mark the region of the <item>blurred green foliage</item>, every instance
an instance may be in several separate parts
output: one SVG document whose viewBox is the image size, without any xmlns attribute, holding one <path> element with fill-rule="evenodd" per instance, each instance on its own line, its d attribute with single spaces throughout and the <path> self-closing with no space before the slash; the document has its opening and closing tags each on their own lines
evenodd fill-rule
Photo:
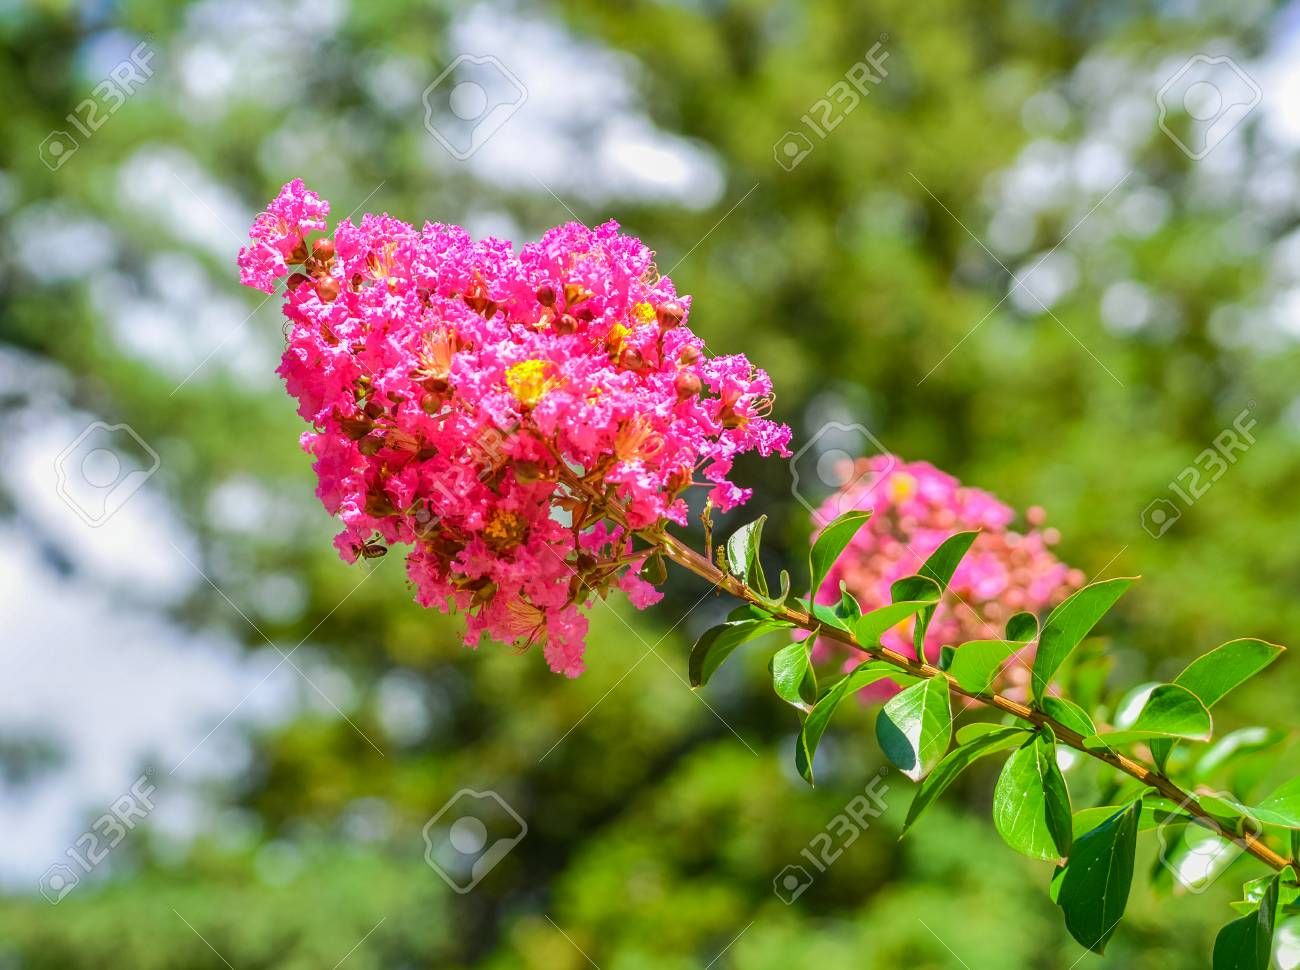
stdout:
<svg viewBox="0 0 1300 970">
<path fill-rule="evenodd" d="M 438 154 L 415 107 L 392 111 L 378 65 L 411 62 L 431 80 L 458 51 L 447 32 L 462 6 L 374 0 L 349 7 L 263 6 L 303 42 L 266 52 L 285 84 L 191 103 L 208 82 L 194 53 L 211 18 L 246 16 L 244 4 L 42 2 L 0 8 L 4 209 L 0 341 L 70 373 L 69 403 L 133 427 L 163 455 L 158 480 L 201 543 L 203 570 L 278 644 L 309 643 L 351 682 L 350 724 L 326 710 L 256 734 L 254 767 L 204 794 L 218 810 L 193 846 L 136 838 L 129 866 L 58 904 L 15 894 L 0 905 L 0 966 L 29 967 L 583 967 L 981 967 L 1070 969 L 1081 956 L 1044 892 L 1050 869 L 1013 856 L 986 821 L 994 768 L 971 772 L 905 842 L 896 841 L 910 786 L 890 776 L 887 814 L 788 907 L 771 887 L 880 765 L 865 711 L 836 721 L 814 791 L 790 769 L 794 720 L 768 692 L 760 651 L 730 666 L 699 696 L 684 686 L 686 644 L 725 608 L 690 577 L 673 576 L 665 605 L 641 616 L 616 602 L 594 611 L 588 674 L 570 683 L 496 645 L 465 651 L 452 620 L 412 605 L 396 556 L 351 570 L 334 557 L 289 399 L 269 380 L 250 380 L 225 365 L 222 346 L 183 386 L 124 345 L 89 292 L 97 276 L 43 279 L 16 257 L 23 214 L 48 208 L 97 221 L 112 234 L 111 270 L 141 281 L 159 255 L 179 252 L 200 266 L 203 285 L 180 300 L 238 299 L 238 339 L 274 353 L 280 330 L 275 304 L 237 290 L 231 259 L 140 203 L 176 185 L 127 185 L 142 151 L 163 152 L 186 182 L 196 173 L 253 211 L 297 175 L 335 204 L 453 223 L 491 212 L 533 235 L 574 211 L 587 222 L 613 217 L 647 240 L 694 304 L 692 324 L 718 352 L 742 351 L 774 375 L 780 416 L 805 443 L 829 414 L 862 423 L 900 455 L 929 460 L 1021 507 L 1042 503 L 1063 535 L 1060 554 L 1092 577 L 1145 573 L 1112 625 L 1123 682 L 1169 674 L 1191 656 L 1238 634 L 1286 642 L 1300 623 L 1296 424 L 1294 401 L 1300 358 L 1290 338 L 1257 339 L 1281 284 L 1271 253 L 1296 225 L 1297 198 L 1261 203 L 1259 180 L 1296 160 L 1244 124 L 1227 175 L 1185 158 L 1154 124 L 1158 71 L 1219 36 L 1248 56 L 1260 53 L 1277 20 L 1267 7 L 1209 3 L 1184 16 L 1161 4 L 742 0 L 692 3 L 573 1 L 523 10 L 624 54 L 650 117 L 714 154 L 725 182 L 719 200 L 701 211 L 644 199 L 595 204 L 484 181 Z M 462 787 L 495 789 L 528 820 L 529 834 L 469 895 L 452 894 L 424 862 L 423 823 Z M 1142 968 L 1203 965 L 1238 880 L 1171 905 L 1140 882 L 1112 950 L 1079 966 Z M 36 148 L 98 81 L 86 52 L 116 33 L 152 44 L 158 74 L 57 172 L 43 165 Z M 1164 537 L 1148 536 L 1140 513 L 1247 406 L 1258 442 Z M 1110 183 L 1067 177 L 1046 206 L 1022 208 L 1004 173 L 1048 150 L 1068 174 L 1133 98 L 1146 109 Z M 890 75 L 790 173 L 774 162 L 773 145 L 879 39 Z M 783 461 L 744 465 L 781 565 L 800 560 L 809 529 Z M 1223 730 L 1249 719 L 1287 725 L 1300 674 L 1286 661 L 1214 712 Z M 210 514 L 213 490 L 233 480 L 254 481 L 277 501 L 274 526 L 251 535 Z M 1021 273 L 1063 240 L 1074 283 L 1047 312 L 1006 297 Z M 220 624 L 259 652 L 267 645 L 213 589 L 201 586 L 175 613 L 195 630 Z M 1154 299 L 1145 327 L 1104 326 L 1103 295 L 1136 279 Z M 382 707 L 394 677 L 420 697 L 428 725 L 411 735 L 386 729 Z M 267 576 L 288 574 L 308 593 L 293 615 L 259 613 L 255 594 Z M 998 218 L 1020 219 L 1020 242 L 995 257 L 984 247 Z M 523 40 L 510 59 L 550 56 Z M 379 815 L 359 837 L 356 815 Z"/>
</svg>

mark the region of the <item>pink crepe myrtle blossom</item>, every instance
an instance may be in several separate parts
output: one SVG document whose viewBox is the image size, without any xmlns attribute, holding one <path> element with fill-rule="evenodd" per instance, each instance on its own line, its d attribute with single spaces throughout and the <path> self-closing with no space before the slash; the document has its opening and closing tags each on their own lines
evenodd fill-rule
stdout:
<svg viewBox="0 0 1300 970">
<path fill-rule="evenodd" d="M 285 275 L 286 348 L 278 370 L 309 428 L 301 438 L 318 478 L 317 494 L 327 511 L 343 523 L 335 544 L 346 561 L 382 556 L 391 544 L 408 544 L 407 573 L 421 605 L 466 613 L 466 642 L 473 646 L 484 636 L 520 645 L 541 644 L 550 668 L 574 677 L 582 670 L 587 606 L 617 586 L 640 609 L 662 595 L 640 574 L 646 558 L 633 554 L 632 532 L 687 519 L 686 489 L 704 484 L 715 507 L 726 512 L 751 496 L 729 480 L 733 459 L 745 452 L 788 455 L 789 428 L 767 419 L 774 397 L 769 377 L 739 355 L 711 357 L 686 324 L 691 302 L 655 271 L 650 250 L 610 222 L 593 229 L 571 222 L 518 250 L 500 239 L 473 240 L 461 227 L 432 223 L 417 228 L 386 215 L 366 215 L 308 243 L 308 234 L 325 230 L 328 205 L 296 179 L 260 214 L 238 259 L 242 282 L 269 293 Z M 621 526 L 604 521 L 609 507 L 617 508 Z"/>
<path fill-rule="evenodd" d="M 927 660 L 936 662 L 942 645 L 959 645 L 970 640 L 1002 638 L 1008 618 L 1021 611 L 1043 616 L 1085 581 L 1082 573 L 1059 561 L 1050 549 L 1060 537 L 1054 528 L 1041 528 L 1046 514 L 1037 506 L 1027 511 L 1025 532 L 1010 528 L 1016 517 L 1014 510 L 987 491 L 961 484 L 957 479 L 926 462 L 903 463 L 891 455 L 857 459 L 845 490 L 829 498 L 821 512 L 823 522 L 848 509 L 871 509 L 873 514 L 828 573 L 816 596 L 817 603 L 838 603 L 842 583 L 866 611 L 889 604 L 891 584 L 916 572 L 941 543 L 959 531 L 980 530 L 971 548 L 959 564 L 927 630 L 924 647 Z M 883 634 L 881 644 L 914 658 L 913 625 L 911 619 Z M 1013 683 L 1024 665 L 1012 664 L 1006 674 Z"/>
</svg>

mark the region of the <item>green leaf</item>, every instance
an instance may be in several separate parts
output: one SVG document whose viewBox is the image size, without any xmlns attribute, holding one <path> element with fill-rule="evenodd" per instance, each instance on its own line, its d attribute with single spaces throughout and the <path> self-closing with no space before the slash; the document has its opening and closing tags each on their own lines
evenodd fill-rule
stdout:
<svg viewBox="0 0 1300 970">
<path fill-rule="evenodd" d="M 845 696 L 882 679 L 898 676 L 899 671 L 890 664 L 879 661 L 869 661 L 860 665 L 833 685 L 822 698 L 818 700 L 805 719 L 796 743 L 796 768 L 810 785 L 814 782 L 813 761 L 816 750 L 833 713 Z"/>
<path fill-rule="evenodd" d="M 1141 811 L 1138 827 L 1139 832 L 1151 830 L 1166 824 L 1178 825 L 1196 822 L 1194 817 L 1181 810 L 1177 804 L 1166 798 L 1147 796 L 1141 800 Z M 1117 812 L 1123 810 L 1124 806 L 1110 805 L 1079 810 L 1074 814 L 1072 828 L 1075 839 L 1103 823 Z"/>
<path fill-rule="evenodd" d="M 1140 799 L 1135 801 L 1075 840 L 1068 863 L 1058 869 L 1053 881 L 1053 899 L 1063 911 L 1067 928 L 1076 941 L 1090 950 L 1102 954 L 1124 913 L 1133 877 L 1137 832 L 1141 809 Z"/>
<path fill-rule="evenodd" d="M 1049 734 L 1037 733 L 1010 756 L 1003 767 L 994 792 L 993 817 L 997 829 L 1009 846 L 1027 856 L 1045 860 L 1058 860 L 1069 854 L 1072 841 L 1072 820 L 1069 796 L 1065 781 L 1056 762 L 1054 742 Z"/>
<path fill-rule="evenodd" d="M 1035 702 L 1041 699 L 1058 668 L 1133 582 L 1133 578 L 1119 578 L 1092 584 L 1077 591 L 1055 608 L 1048 617 L 1040 635 L 1033 670 L 1033 695 Z"/>
<path fill-rule="evenodd" d="M 929 579 L 937 585 L 941 595 L 946 591 L 958 565 L 978 535 L 978 531 L 968 531 L 954 534 L 943 541 L 922 565 L 917 574 L 920 578 Z M 930 607 L 919 614 L 914 628 L 913 641 L 918 657 L 924 659 L 923 648 L 926 632 L 935 612 L 936 607 Z M 909 596 L 910 600 L 924 597 Z"/>
<path fill-rule="evenodd" d="M 993 730 L 987 732 L 948 753 L 922 782 L 910 806 L 902 831 L 903 835 L 920 816 L 956 779 L 966 768 L 978 759 L 1018 745 L 1027 732 L 1022 728 L 994 726 Z"/>
<path fill-rule="evenodd" d="M 1096 726 L 1087 712 L 1074 702 L 1062 697 L 1048 696 L 1042 699 L 1042 709 L 1048 716 L 1086 738 L 1096 735 Z"/>
<path fill-rule="evenodd" d="M 760 558 L 761 535 L 767 516 L 762 514 L 758 519 L 739 528 L 731 535 L 726 544 L 726 555 L 728 568 L 731 573 L 764 596 L 768 596 L 768 589 Z"/>
<path fill-rule="evenodd" d="M 1284 652 L 1285 648 L 1256 639 L 1245 638 L 1230 641 L 1194 660 L 1172 682 L 1186 688 L 1196 695 L 1208 709 L 1229 692 L 1251 677 L 1266 668 Z"/>
<path fill-rule="evenodd" d="M 1207 741 L 1212 737 L 1212 722 L 1208 711 L 1196 695 L 1186 688 L 1172 684 L 1160 684 L 1153 689 L 1135 720 L 1126 728 L 1116 731 L 1093 735 L 1085 739 L 1085 743 L 1092 748 L 1119 745 L 1152 738 L 1168 737 Z"/>
<path fill-rule="evenodd" d="M 861 607 L 854 596 L 845 588 L 841 581 L 841 598 L 835 609 L 835 613 L 842 622 L 845 629 L 852 631 L 862 615 Z"/>
<path fill-rule="evenodd" d="M 770 632 L 791 628 L 793 624 L 768 617 L 748 619 L 730 620 L 707 630 L 694 644 L 688 659 L 688 676 L 691 687 L 702 687 L 732 652 L 742 644 Z"/>
<path fill-rule="evenodd" d="M 925 679 L 909 687 L 886 702 L 876 721 L 877 740 L 889 760 L 913 781 L 920 781 L 943 757 L 951 740 L 952 720 L 948 682 L 942 676 Z"/>
<path fill-rule="evenodd" d="M 790 704 L 802 708 L 816 700 L 816 683 L 809 655 L 809 649 L 812 638 L 803 641 L 792 643 L 778 651 L 773 657 L 772 666 L 773 683 L 776 694 Z"/>
<path fill-rule="evenodd" d="M 941 596 L 940 587 L 930 578 L 917 575 L 900 578 L 891 585 L 891 602 L 896 604 L 908 601 L 923 601 L 928 605 L 936 604 Z"/>
<path fill-rule="evenodd" d="M 957 729 L 955 736 L 956 742 L 960 745 L 968 744 L 986 734 L 1002 730 L 1007 727 L 1012 727 L 1028 737 L 1032 730 L 1015 723 L 1004 723 L 984 721 L 965 724 Z"/>
<path fill-rule="evenodd" d="M 854 631 L 859 642 L 865 647 L 878 646 L 882 635 L 890 629 L 931 604 L 934 600 L 907 600 L 899 602 L 895 602 L 862 615 L 855 625 Z"/>
<path fill-rule="evenodd" d="M 985 693 L 1005 662 L 1012 653 L 1021 648 L 1024 644 L 1003 640 L 973 640 L 956 647 L 946 669 L 962 689 L 978 693 Z"/>
<path fill-rule="evenodd" d="M 1173 683 L 1191 690 L 1209 710 L 1229 692 L 1251 677 L 1266 668 L 1283 653 L 1285 648 L 1252 637 L 1230 641 L 1194 660 L 1174 679 Z M 1163 770 L 1176 742 L 1162 739 L 1153 741 L 1150 746 L 1156 765 Z"/>
<path fill-rule="evenodd" d="M 1300 829 L 1300 776 L 1281 786 L 1257 805 L 1250 809 L 1250 814 L 1261 823 L 1292 829 Z"/>
<path fill-rule="evenodd" d="M 1008 621 L 1006 627 L 1006 638 L 1017 643 L 1029 643 L 1037 637 L 1039 627 L 1038 618 L 1035 614 L 1027 612 L 1020 612 L 1013 615 Z"/>
<path fill-rule="evenodd" d="M 1270 880 L 1256 911 L 1226 924 L 1216 937 L 1213 953 L 1213 970 L 1269 970 L 1279 890 L 1280 874 L 1275 874 Z"/>
<path fill-rule="evenodd" d="M 867 521 L 871 514 L 870 510 L 852 510 L 837 517 L 820 532 L 810 551 L 810 598 L 815 597 L 831 567 L 861 527 Z"/>
</svg>

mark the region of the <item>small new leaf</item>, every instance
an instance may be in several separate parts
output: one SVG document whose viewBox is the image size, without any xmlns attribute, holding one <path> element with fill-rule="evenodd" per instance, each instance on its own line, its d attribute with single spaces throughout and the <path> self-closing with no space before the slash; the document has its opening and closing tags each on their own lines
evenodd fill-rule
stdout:
<svg viewBox="0 0 1300 970">
<path fill-rule="evenodd" d="M 815 597 L 831 567 L 872 513 L 868 510 L 853 510 L 840 515 L 823 529 L 814 542 L 810 551 L 810 600 Z"/>
<path fill-rule="evenodd" d="M 1213 953 L 1213 970 L 1269 970 L 1279 891 L 1280 874 L 1275 874 L 1269 881 L 1256 910 L 1225 925 L 1216 937 Z"/>
</svg>

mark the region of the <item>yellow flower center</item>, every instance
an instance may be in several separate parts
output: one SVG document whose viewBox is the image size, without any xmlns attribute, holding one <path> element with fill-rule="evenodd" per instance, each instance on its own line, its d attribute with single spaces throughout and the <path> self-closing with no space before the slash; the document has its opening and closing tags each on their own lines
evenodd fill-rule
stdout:
<svg viewBox="0 0 1300 970">
<path fill-rule="evenodd" d="M 914 495 L 917 489 L 917 481 L 911 474 L 900 472 L 891 477 L 889 488 L 891 501 L 897 503 L 905 500 Z"/>
<path fill-rule="evenodd" d="M 530 408 L 536 406 L 548 392 L 559 384 L 558 380 L 548 375 L 549 361 L 533 359 L 520 362 L 509 367 L 506 372 L 506 380 L 508 387 L 522 406 Z"/>
<path fill-rule="evenodd" d="M 498 510 L 484 529 L 484 535 L 490 545 L 495 548 L 500 549 L 515 545 L 523 539 L 524 523 L 518 514 L 508 510 Z"/>
<path fill-rule="evenodd" d="M 656 310 L 652 304 L 643 301 L 635 304 L 632 311 L 632 315 L 638 322 L 643 324 L 653 322 L 656 318 Z"/>
</svg>

